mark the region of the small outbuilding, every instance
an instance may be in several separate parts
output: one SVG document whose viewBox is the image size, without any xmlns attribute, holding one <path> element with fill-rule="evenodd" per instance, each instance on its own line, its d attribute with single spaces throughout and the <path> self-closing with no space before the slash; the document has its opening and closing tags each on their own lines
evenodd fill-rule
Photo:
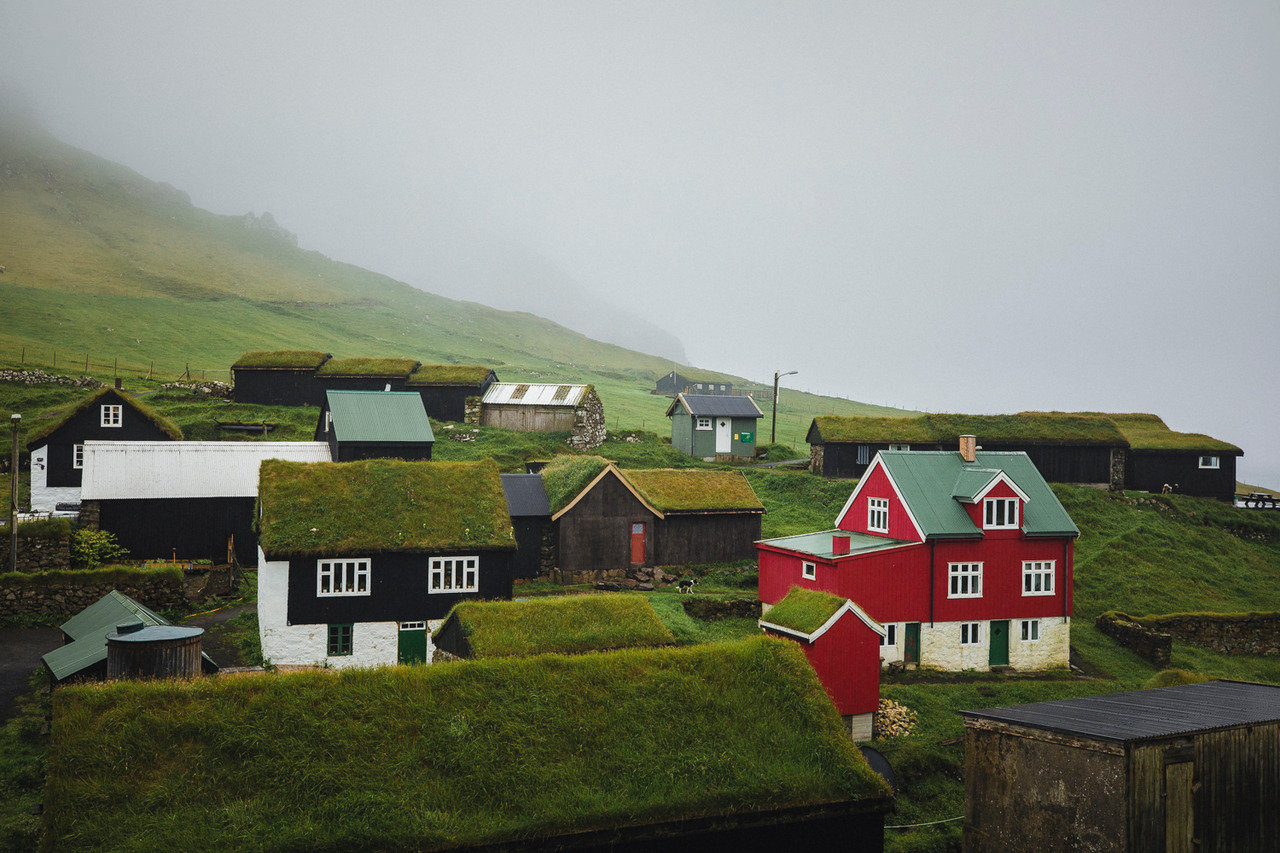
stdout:
<svg viewBox="0 0 1280 853">
<path fill-rule="evenodd" d="M 1280 686 L 1216 680 L 1203 683 L 961 712 L 965 722 L 966 851 L 1072 850 L 1077 851 L 1274 851 L 1280 836 Z"/>
<path fill-rule="evenodd" d="M 1233 502 L 1236 488 L 1237 459 L 1244 454 L 1240 447 L 1207 435 L 1173 431 L 1156 414 L 1114 414 L 1108 416 L 1124 434 L 1129 444 L 1124 467 L 1125 488 L 1160 493 L 1167 486 L 1173 493 L 1209 497 Z"/>
<path fill-rule="evenodd" d="M 397 458 L 411 461 L 431 459 L 435 437 L 420 395 L 412 392 L 358 391 L 327 390 L 315 432 L 315 441 L 327 443 L 332 461 L 343 462 L 375 458 Z"/>
<path fill-rule="evenodd" d="M 689 393 L 701 395 L 733 395 L 733 384 L 720 377 L 698 371 L 687 370 L 679 372 L 673 370 L 656 381 L 655 393 L 671 396 L 681 393 Z"/>
<path fill-rule="evenodd" d="M 317 381 L 326 390 L 397 391 L 405 391 L 410 374 L 421 365 L 417 360 L 406 358 L 376 358 L 358 357 L 326 360 L 316 371 Z"/>
<path fill-rule="evenodd" d="M 549 572 L 554 564 L 554 544 L 549 505 L 541 474 L 500 474 L 517 545 L 517 550 L 512 563 L 514 577 L 533 578 Z"/>
<path fill-rule="evenodd" d="M 594 449 L 604 443 L 606 432 L 603 405 L 592 385 L 566 384 L 495 383 L 488 388 L 482 399 L 479 421 L 481 425 L 527 432 L 569 432 L 569 445 L 580 450 Z"/>
<path fill-rule="evenodd" d="M 671 443 L 674 448 L 688 455 L 710 461 L 754 458 L 757 444 L 756 432 L 758 419 L 762 417 L 762 412 L 750 396 L 723 396 L 679 393 L 665 412 L 671 422 Z"/>
<path fill-rule="evenodd" d="M 439 421 L 465 422 L 468 399 L 477 404 L 497 378 L 493 370 L 486 366 L 446 364 L 420 364 L 410 375 L 406 382 L 406 389 L 420 394 L 428 415 Z"/>
<path fill-rule="evenodd" d="M 320 367 L 331 358 L 330 354 L 319 351 L 286 350 L 282 351 L 253 351 L 244 353 L 232 366 L 233 384 L 233 399 L 238 403 L 281 406 L 322 405 L 324 387 L 318 381 L 316 374 Z"/>
</svg>

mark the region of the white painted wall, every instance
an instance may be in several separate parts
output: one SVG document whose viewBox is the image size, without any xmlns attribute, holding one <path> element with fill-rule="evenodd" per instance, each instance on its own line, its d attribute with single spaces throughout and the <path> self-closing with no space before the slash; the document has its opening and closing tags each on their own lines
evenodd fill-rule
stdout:
<svg viewBox="0 0 1280 853">
<path fill-rule="evenodd" d="M 990 632 L 989 622 L 983 620 L 980 624 L 980 643 L 964 647 L 960 644 L 961 622 L 922 623 L 921 628 L 921 666 L 954 671 L 969 669 L 984 671 L 989 670 Z M 1021 620 L 1009 619 L 1009 665 L 1017 670 L 1037 670 L 1068 666 L 1070 620 L 1059 617 L 1040 618 L 1040 640 L 1033 642 L 1021 642 Z M 891 659 L 886 648 L 884 656 L 887 661 L 901 660 L 901 645 L 897 657 Z"/>
<path fill-rule="evenodd" d="M 76 486 L 64 487 L 48 487 L 47 482 L 49 449 L 47 444 L 31 451 L 31 481 L 30 485 L 31 511 L 38 513 L 53 513 L 58 503 L 79 503 L 81 499 L 81 488 Z"/>
</svg>

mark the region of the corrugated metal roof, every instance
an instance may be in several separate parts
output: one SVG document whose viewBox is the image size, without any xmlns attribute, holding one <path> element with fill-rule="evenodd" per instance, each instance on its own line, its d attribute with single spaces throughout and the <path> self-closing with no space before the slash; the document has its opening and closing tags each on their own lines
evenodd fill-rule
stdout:
<svg viewBox="0 0 1280 853">
<path fill-rule="evenodd" d="M 353 391 L 328 390 L 326 394 L 332 419 L 332 427 L 339 442 L 409 442 L 434 443 L 434 435 L 421 396 L 415 392 Z"/>
<path fill-rule="evenodd" d="M 85 445 L 82 500 L 156 498 L 256 497 L 258 489 L 258 469 L 262 460 L 271 458 L 302 462 L 330 461 L 329 446 L 322 442 L 252 442 L 218 441 L 109 442 L 87 441 Z"/>
<path fill-rule="evenodd" d="M 502 485 L 506 497 L 509 514 L 513 517 L 550 517 L 551 511 L 541 474 L 500 474 Z"/>
<path fill-rule="evenodd" d="M 566 384 L 494 383 L 487 390 L 482 400 L 482 405 L 515 405 L 576 407 L 585 395 L 588 385 Z"/>
<path fill-rule="evenodd" d="M 848 536 L 850 540 L 850 550 L 848 555 L 842 554 L 841 558 L 848 556 L 916 544 L 900 540 L 837 529 L 828 530 L 770 539 L 760 540 L 763 544 L 825 559 L 833 559 L 833 536 Z"/>
<path fill-rule="evenodd" d="M 682 405 L 692 416 L 715 417 L 720 416 L 762 418 L 762 412 L 750 396 L 704 395 L 688 394 L 680 393 L 666 411 L 668 418 L 677 406 Z"/>
<path fill-rule="evenodd" d="M 988 719 L 1112 742 L 1122 742 L 1166 737 L 1235 726 L 1280 721 L 1280 687 L 1229 681 L 1213 681 L 1195 684 L 960 712 L 965 717 Z"/>
</svg>

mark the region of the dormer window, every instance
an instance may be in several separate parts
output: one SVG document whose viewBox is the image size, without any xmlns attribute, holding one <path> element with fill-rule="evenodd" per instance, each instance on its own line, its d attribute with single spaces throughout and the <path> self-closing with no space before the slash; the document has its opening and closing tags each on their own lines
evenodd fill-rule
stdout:
<svg viewBox="0 0 1280 853">
<path fill-rule="evenodd" d="M 867 526 L 869 531 L 888 533 L 888 499 L 880 498 L 868 498 L 868 517 Z"/>
<path fill-rule="evenodd" d="M 100 425 L 103 427 L 122 427 L 122 405 L 118 404 L 106 404 L 101 406 L 100 415 Z"/>
<path fill-rule="evenodd" d="M 1019 527 L 1018 510 L 1018 498 L 989 498 L 984 500 L 984 529 L 1007 529 Z"/>
</svg>

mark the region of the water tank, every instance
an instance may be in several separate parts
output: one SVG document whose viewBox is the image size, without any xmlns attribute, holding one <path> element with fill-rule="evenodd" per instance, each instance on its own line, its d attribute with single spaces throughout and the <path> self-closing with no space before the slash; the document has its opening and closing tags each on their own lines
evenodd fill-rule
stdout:
<svg viewBox="0 0 1280 853">
<path fill-rule="evenodd" d="M 139 622 L 118 626 L 115 632 L 107 636 L 107 675 L 108 679 L 129 678 L 194 678 L 201 674 L 203 628 L 164 625 L 144 626 Z"/>
</svg>

